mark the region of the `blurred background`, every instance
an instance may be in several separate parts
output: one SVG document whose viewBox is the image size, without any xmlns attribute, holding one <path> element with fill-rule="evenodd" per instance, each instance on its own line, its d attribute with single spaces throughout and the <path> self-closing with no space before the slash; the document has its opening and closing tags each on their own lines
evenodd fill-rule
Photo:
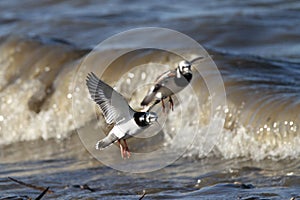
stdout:
<svg viewBox="0 0 300 200">
<path fill-rule="evenodd" d="M 40 192 L 10 181 L 7 177 L 11 176 L 29 183 L 51 188 L 55 193 L 46 195 L 45 199 L 138 199 L 144 189 L 149 199 L 281 199 L 300 198 L 300 135 L 299 131 L 300 119 L 300 2 L 296 0 L 257 0 L 249 1 L 227 0 L 198 1 L 194 0 L 180 1 L 134 1 L 118 0 L 104 1 L 86 0 L 19 1 L 0 1 L 0 195 L 0 199 L 36 197 Z M 184 33 L 199 42 L 208 52 L 216 63 L 222 75 L 226 89 L 228 108 L 224 108 L 226 119 L 224 128 L 215 147 L 209 155 L 203 154 L 196 141 L 178 161 L 163 170 L 145 174 L 128 174 L 116 171 L 104 166 L 86 151 L 77 136 L 76 128 L 92 127 L 91 117 L 87 117 L 81 127 L 75 125 L 72 115 L 72 82 L 77 69 L 84 56 L 88 54 L 93 47 L 112 35 L 134 28 L 150 26 L 169 28 Z M 204 128 L 209 115 L 206 96 L 200 106 L 204 111 L 200 119 Z M 160 62 L 173 68 L 177 63 L 162 57 Z M 94 189 L 94 193 L 76 186 L 85 184 Z M 147 60 L 160 56 L 154 54 L 148 55 Z M 123 42 L 124 48 L 135 40 Z M 205 90 L 205 86 L 199 85 L 199 90 Z M 141 54 L 138 58 L 146 59 Z M 150 71 L 148 78 L 153 78 Z"/>
</svg>

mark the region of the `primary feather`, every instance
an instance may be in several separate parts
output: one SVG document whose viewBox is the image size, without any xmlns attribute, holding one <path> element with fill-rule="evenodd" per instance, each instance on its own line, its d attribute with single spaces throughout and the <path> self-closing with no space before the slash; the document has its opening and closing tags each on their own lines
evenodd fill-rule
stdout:
<svg viewBox="0 0 300 200">
<path fill-rule="evenodd" d="M 129 106 L 127 102 L 123 96 L 117 92 L 111 87 L 99 79 L 98 78 L 92 71 L 91 73 L 89 73 L 87 77 L 86 84 L 90 93 L 91 97 L 99 106 L 103 112 L 104 117 L 107 123 L 110 124 L 119 122 L 120 120 L 129 119 L 133 114 L 133 109 Z"/>
</svg>

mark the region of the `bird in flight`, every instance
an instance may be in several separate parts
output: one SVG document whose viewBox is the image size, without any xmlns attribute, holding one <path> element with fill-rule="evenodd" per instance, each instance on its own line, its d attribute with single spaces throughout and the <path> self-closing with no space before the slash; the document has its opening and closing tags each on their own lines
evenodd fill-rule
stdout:
<svg viewBox="0 0 300 200">
<path fill-rule="evenodd" d="M 110 86 L 104 82 L 99 79 L 93 72 L 92 72 L 87 75 L 86 83 L 91 97 L 98 105 L 102 111 L 107 124 L 114 124 L 112 129 L 104 139 L 100 140 L 96 143 L 96 149 L 102 150 L 117 141 L 120 147 L 121 154 L 122 158 L 129 158 L 131 155 L 127 144 L 126 139 L 130 138 L 148 128 L 152 123 L 157 121 L 158 117 L 156 113 L 152 112 L 140 112 L 133 110 L 123 96 L 116 91 Z M 123 141 L 124 145 L 120 142 Z"/>
<path fill-rule="evenodd" d="M 169 98 L 170 108 L 172 111 L 174 107 L 174 105 L 173 100 L 171 96 L 177 93 L 182 90 L 189 84 L 192 79 L 193 74 L 192 73 L 191 67 L 192 63 L 198 60 L 204 58 L 202 57 L 198 57 L 189 62 L 189 61 L 184 60 L 180 62 L 179 63 L 177 68 L 173 70 L 166 71 L 156 78 L 154 85 L 151 87 L 147 94 L 142 101 L 141 104 L 145 109 L 146 110 L 150 110 L 157 104 L 161 101 L 163 110 L 164 112 L 165 108 L 164 99 Z M 151 105 L 149 104 L 154 101 L 155 102 Z"/>
</svg>

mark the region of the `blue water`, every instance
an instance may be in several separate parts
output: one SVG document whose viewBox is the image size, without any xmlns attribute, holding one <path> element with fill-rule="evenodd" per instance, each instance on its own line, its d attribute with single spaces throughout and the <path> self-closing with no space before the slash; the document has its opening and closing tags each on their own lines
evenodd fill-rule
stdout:
<svg viewBox="0 0 300 200">
<path fill-rule="evenodd" d="M 18 4 L 14 1 L 1 1 L 1 20 L 0 35 L 10 34 L 35 35 L 58 38 L 67 40 L 82 47 L 91 47 L 112 35 L 131 28 L 153 26 L 171 28 L 187 34 L 209 48 L 215 48 L 238 54 L 248 54 L 282 60 L 299 61 L 299 17 L 300 1 L 286 1 L 282 0 L 276 1 L 239 1 L 235 0 L 225 1 L 196 1 L 192 0 L 175 3 L 169 0 L 163 2 L 159 1 L 144 2 L 138 1 L 122 1 L 118 0 L 108 1 L 92 1 L 86 2 L 79 0 L 73 1 L 62 1 L 58 2 L 52 1 L 43 2 L 29 1 L 23 4 Z"/>
</svg>

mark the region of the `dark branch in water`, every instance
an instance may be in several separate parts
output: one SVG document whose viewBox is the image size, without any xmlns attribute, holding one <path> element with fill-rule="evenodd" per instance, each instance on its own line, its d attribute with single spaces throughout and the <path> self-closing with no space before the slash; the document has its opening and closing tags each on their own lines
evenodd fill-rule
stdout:
<svg viewBox="0 0 300 200">
<path fill-rule="evenodd" d="M 89 190 L 91 192 L 95 192 L 95 190 L 91 188 L 86 184 L 82 185 L 73 185 L 73 187 L 79 188 L 85 190 Z"/>
<path fill-rule="evenodd" d="M 141 200 L 145 197 L 146 193 L 145 189 L 144 191 L 143 189 L 143 193 L 142 196 L 138 199 Z"/>
<path fill-rule="evenodd" d="M 33 185 L 26 183 L 23 182 L 10 177 L 7 178 L 10 179 L 10 180 L 15 182 L 21 185 L 31 188 L 42 191 L 44 192 L 46 189 L 46 193 L 50 194 L 53 193 L 54 193 L 51 189 L 50 191 L 48 187 L 48 189 L 44 187 L 38 186 Z"/>
<path fill-rule="evenodd" d="M 34 199 L 37 200 L 41 200 L 44 195 L 46 194 L 49 189 L 49 187 L 48 187 L 36 198 Z"/>
</svg>

